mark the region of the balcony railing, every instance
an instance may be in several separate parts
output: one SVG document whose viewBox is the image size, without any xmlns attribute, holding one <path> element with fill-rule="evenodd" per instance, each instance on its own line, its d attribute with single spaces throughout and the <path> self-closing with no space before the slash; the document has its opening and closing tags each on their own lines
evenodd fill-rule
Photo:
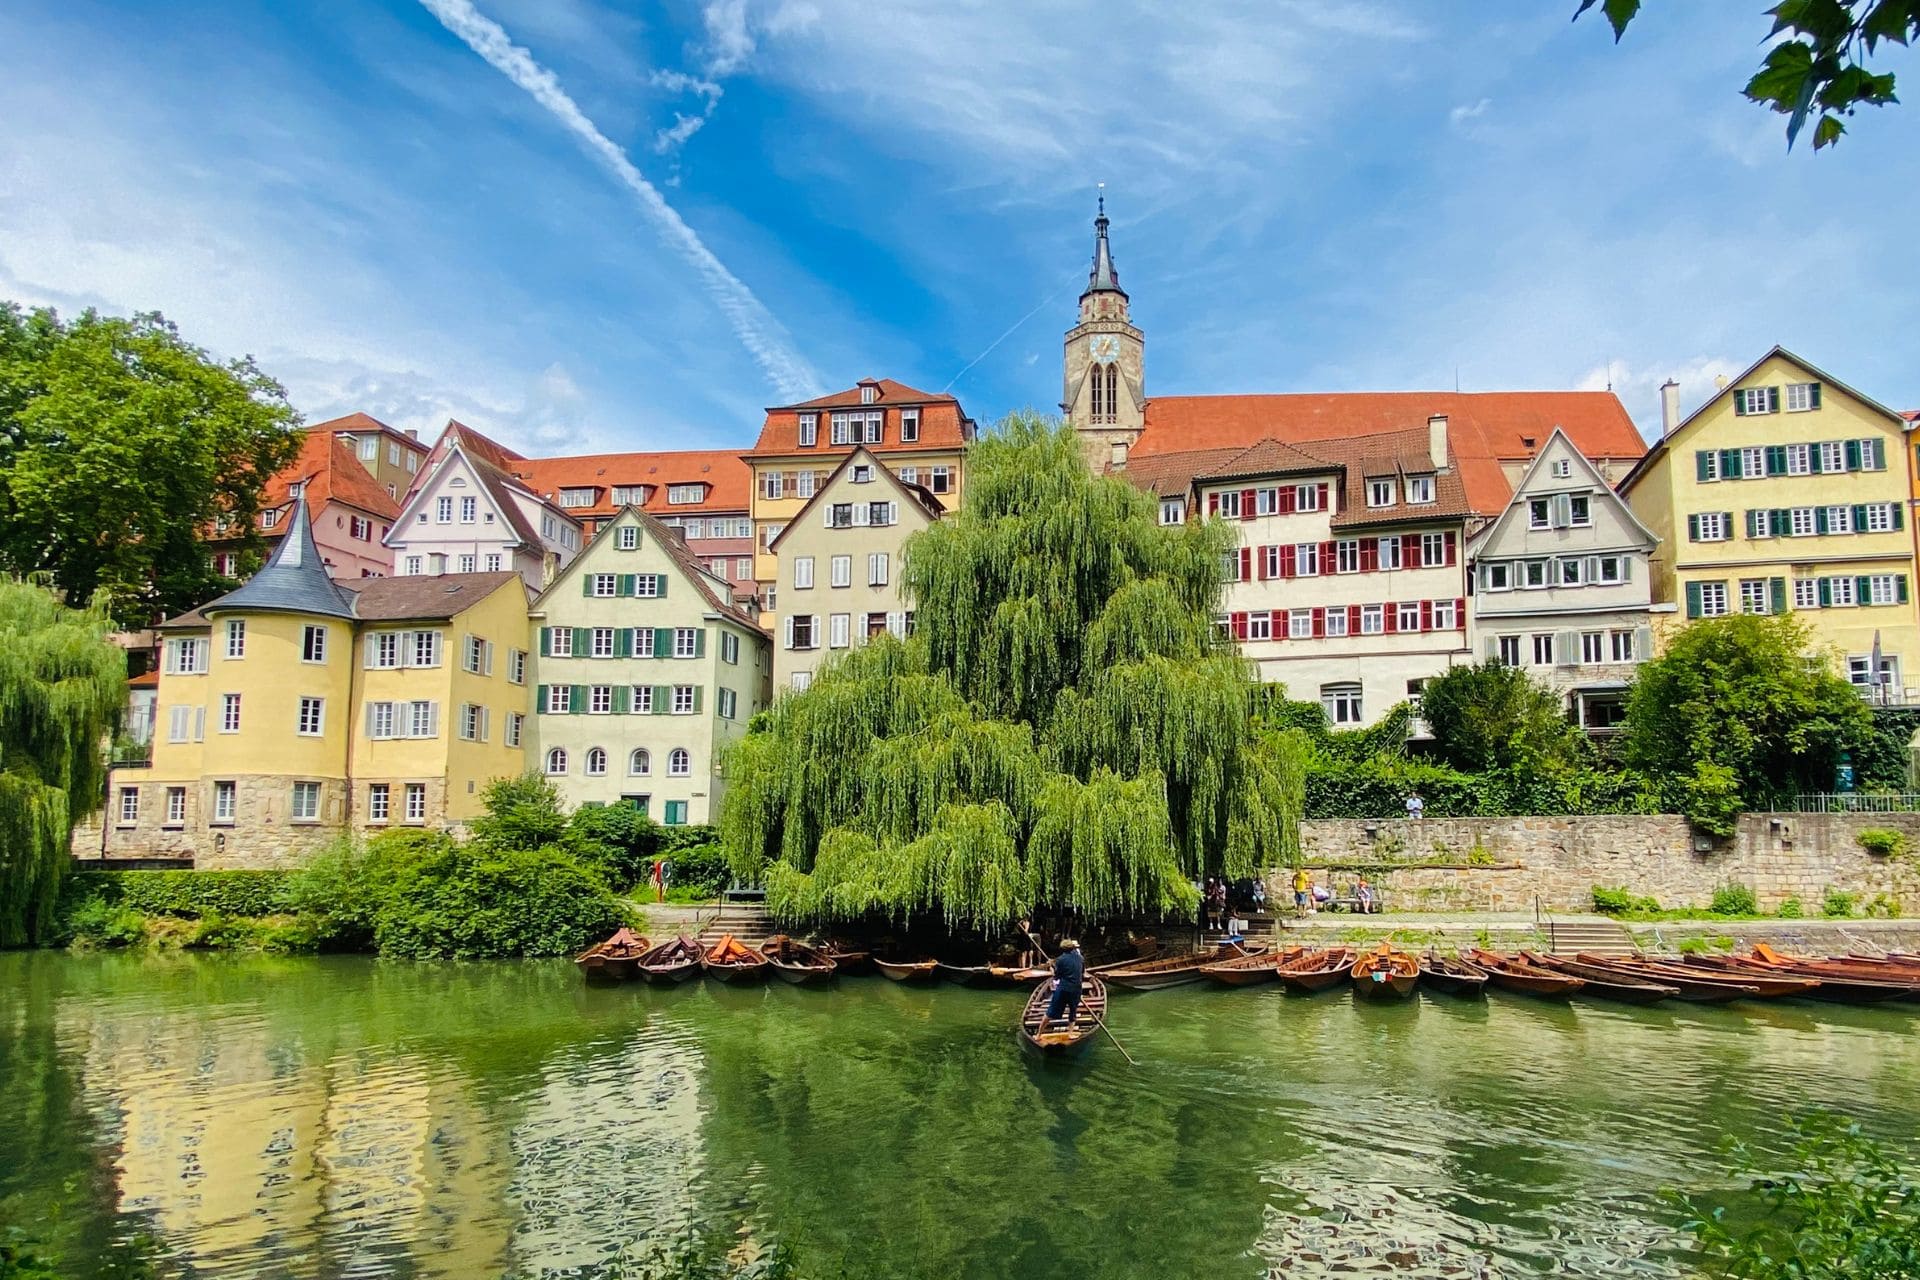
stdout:
<svg viewBox="0 0 1920 1280">
<path fill-rule="evenodd" d="M 1920 792 L 1834 792 L 1830 793 L 1802 793 L 1794 797 L 1791 811 L 1805 813 L 1897 813 L 1920 812 Z"/>
</svg>

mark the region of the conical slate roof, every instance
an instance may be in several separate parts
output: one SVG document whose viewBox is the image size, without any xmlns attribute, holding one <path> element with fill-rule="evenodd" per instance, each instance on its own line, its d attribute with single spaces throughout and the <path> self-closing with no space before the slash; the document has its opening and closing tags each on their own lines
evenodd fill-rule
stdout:
<svg viewBox="0 0 1920 1280">
<path fill-rule="evenodd" d="M 1105 292 L 1125 293 L 1118 283 L 1117 272 L 1113 263 L 1108 237 L 1109 221 L 1104 211 L 1104 194 L 1099 200 L 1099 210 L 1095 223 L 1096 241 L 1090 278 L 1086 293 Z"/>
<path fill-rule="evenodd" d="M 236 590 L 205 607 L 202 612 L 209 613 L 241 610 L 303 613 L 347 619 L 354 618 L 352 596 L 332 581 L 312 536 L 305 497 L 294 500 L 288 529 L 261 570 Z"/>
</svg>

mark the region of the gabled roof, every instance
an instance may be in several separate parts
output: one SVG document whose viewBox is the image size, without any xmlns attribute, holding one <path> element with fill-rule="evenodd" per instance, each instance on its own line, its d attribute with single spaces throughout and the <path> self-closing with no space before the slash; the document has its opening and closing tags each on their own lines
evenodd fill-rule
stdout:
<svg viewBox="0 0 1920 1280">
<path fill-rule="evenodd" d="M 1506 510 L 1472 536 L 1469 540 L 1469 550 L 1490 540 L 1509 520 L 1517 519 L 1522 503 L 1530 497 L 1530 484 L 1550 453 L 1555 439 L 1566 443 L 1575 465 L 1583 471 L 1585 480 L 1594 488 L 1600 501 L 1608 503 L 1641 533 L 1646 549 L 1658 546 L 1659 539 L 1638 517 L 1624 498 L 1609 485 L 1597 466 L 1575 446 L 1565 432 L 1557 428 L 1515 485 L 1513 498 Z M 1565 488 L 1565 484 L 1556 484 L 1556 488 Z"/>
<path fill-rule="evenodd" d="M 866 378 L 848 389 L 790 405 L 769 407 L 769 412 L 779 409 L 815 409 L 826 408 L 924 405 L 938 403 L 957 403 L 956 398 L 946 393 L 928 393 L 889 378 Z M 871 404 L 864 403 L 861 398 L 862 387 L 874 387 L 878 389 L 878 399 Z"/>
<path fill-rule="evenodd" d="M 854 446 L 848 444 L 832 445 L 827 413 L 821 412 L 816 445 L 802 447 L 799 442 L 799 413 L 857 408 L 886 411 L 886 440 L 876 448 L 880 452 L 960 449 L 974 438 L 974 423 L 966 417 L 956 397 L 943 393 L 927 393 L 890 379 L 867 379 L 849 389 L 793 405 L 768 407 L 760 436 L 744 457 L 785 455 L 837 457 Z M 898 437 L 898 410 L 910 407 L 920 408 L 919 440 L 902 444 Z M 876 399 L 862 403 L 862 388 L 873 389 Z"/>
<path fill-rule="evenodd" d="M 587 567 L 594 550 L 631 516 L 647 536 L 666 551 L 680 571 L 682 578 L 694 588 L 712 611 L 744 627 L 761 630 L 758 620 L 738 607 L 732 598 L 730 586 L 723 598 L 717 583 L 690 550 L 680 532 L 636 506 L 629 505 L 621 508 L 599 529 L 582 550 L 534 599 L 531 607 L 537 611 L 565 583 L 570 583 L 578 573 L 605 571 Z"/>
<path fill-rule="evenodd" d="M 544 502 L 535 491 L 511 474 L 507 467 L 528 461 L 519 454 L 452 419 L 416 475 L 395 524 L 394 536 L 405 537 L 429 482 L 456 455 L 461 458 L 522 546 L 542 547 L 542 540 L 513 495 L 522 494 L 536 502 Z M 552 504 L 555 515 L 573 521 L 572 517 Z"/>
<path fill-rule="evenodd" d="M 356 435 L 383 434 L 411 447 L 424 451 L 427 447 L 414 435 L 391 426 L 363 412 L 357 412 L 306 426 L 307 432 L 338 432 Z"/>
<path fill-rule="evenodd" d="M 854 446 L 852 450 L 816 489 L 812 497 L 790 518 L 777 536 L 767 544 L 768 551 L 774 551 L 788 531 L 810 517 L 844 473 L 858 461 L 863 461 L 875 468 L 876 478 L 891 485 L 897 493 L 919 509 L 931 520 L 936 520 L 945 514 L 945 509 L 936 496 L 922 486 L 905 482 L 885 466 L 864 446 Z"/>
<path fill-rule="evenodd" d="M 481 573 L 364 578 L 340 583 L 354 596 L 354 615 L 359 621 L 447 620 L 478 604 L 509 583 L 519 584 L 523 605 L 527 594 L 522 576 L 513 570 Z"/>
<path fill-rule="evenodd" d="M 279 510 L 291 500 L 291 487 L 297 483 L 311 512 L 322 512 L 330 503 L 339 502 L 391 523 L 400 511 L 396 501 L 355 458 L 347 443 L 332 432 L 310 427 L 294 460 L 270 478 L 262 495 L 261 512 Z"/>
<path fill-rule="evenodd" d="M 600 490 L 593 506 L 561 508 L 573 515 L 606 516 L 620 509 L 611 499 L 613 486 L 650 486 L 653 490 L 643 509 L 656 516 L 714 511 L 745 512 L 750 508 L 752 470 L 736 451 L 673 451 L 619 453 L 521 460 L 510 467 L 513 476 L 557 505 L 561 489 L 591 487 Z M 667 491 L 671 486 L 697 483 L 707 486 L 706 498 L 699 504 L 669 504 Z"/>
<path fill-rule="evenodd" d="M 1164 497 L 1188 494 L 1196 475 L 1235 458 L 1247 451 L 1237 446 L 1233 447 L 1154 454 L 1137 458 L 1129 456 L 1124 470 L 1114 473 L 1146 491 Z"/>
<path fill-rule="evenodd" d="M 1670 443 L 1684 434 L 1699 417 L 1735 391 L 1767 361 L 1779 357 L 1796 365 L 1824 385 L 1835 387 L 1871 409 L 1886 416 L 1905 429 L 1911 428 L 1904 416 L 1854 389 L 1780 345 L 1776 344 L 1739 374 L 1731 379 L 1658 441 L 1634 466 L 1618 485 L 1619 492 L 1626 494 L 1646 471 L 1666 452 Z"/>
<path fill-rule="evenodd" d="M 341 618 L 352 618 L 352 598 L 330 578 L 313 539 L 306 501 L 295 499 L 289 526 L 261 570 L 233 591 L 200 608 L 202 616 L 234 611 L 289 612 Z"/>
</svg>

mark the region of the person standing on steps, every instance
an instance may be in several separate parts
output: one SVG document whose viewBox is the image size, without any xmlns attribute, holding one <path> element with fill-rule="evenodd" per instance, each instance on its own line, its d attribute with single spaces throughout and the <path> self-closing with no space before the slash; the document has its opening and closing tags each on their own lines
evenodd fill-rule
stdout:
<svg viewBox="0 0 1920 1280">
<path fill-rule="evenodd" d="M 1293 880 L 1294 901 L 1297 915 L 1303 917 L 1308 913 L 1311 880 L 1303 865 L 1297 867 Z"/>
<path fill-rule="evenodd" d="M 1081 1002 L 1084 978 L 1084 962 L 1077 939 L 1068 938 L 1061 941 L 1061 952 L 1053 963 L 1052 992 L 1045 1015 L 1039 1029 L 1041 1034 L 1048 1032 L 1064 1011 L 1069 1030 L 1075 1024 Z"/>
</svg>

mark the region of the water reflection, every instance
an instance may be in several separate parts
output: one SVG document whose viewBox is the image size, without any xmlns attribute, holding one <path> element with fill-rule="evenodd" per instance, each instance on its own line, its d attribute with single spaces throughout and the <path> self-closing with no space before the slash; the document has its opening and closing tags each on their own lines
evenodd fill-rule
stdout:
<svg viewBox="0 0 1920 1280">
<path fill-rule="evenodd" d="M 327 1277 L 616 1276 L 637 1244 L 695 1232 L 722 1247 L 784 1241 L 823 1272 L 859 1277 L 1303 1275 L 1387 1266 L 1409 1275 L 1681 1274 L 1672 1221 L 1658 1189 L 1716 1181 L 1715 1143 L 1731 1134 L 1775 1146 L 1781 1112 L 1816 1104 L 1848 1110 L 1894 1141 L 1913 1143 L 1907 1108 L 1920 1068 L 1907 1014 L 1811 1006 L 1644 1009 L 1508 999 L 1387 1003 L 1194 989 L 1116 1000 L 1112 1022 L 1140 1067 L 1102 1045 L 1079 1064 L 1044 1063 L 1017 1052 L 1010 1029 L 1017 996 L 866 981 L 829 989 L 585 989 L 565 965 L 417 965 L 176 957 L 0 955 L 0 1211 L 80 1259 L 97 1258 L 108 1241 L 153 1233 L 163 1275 Z"/>
</svg>

